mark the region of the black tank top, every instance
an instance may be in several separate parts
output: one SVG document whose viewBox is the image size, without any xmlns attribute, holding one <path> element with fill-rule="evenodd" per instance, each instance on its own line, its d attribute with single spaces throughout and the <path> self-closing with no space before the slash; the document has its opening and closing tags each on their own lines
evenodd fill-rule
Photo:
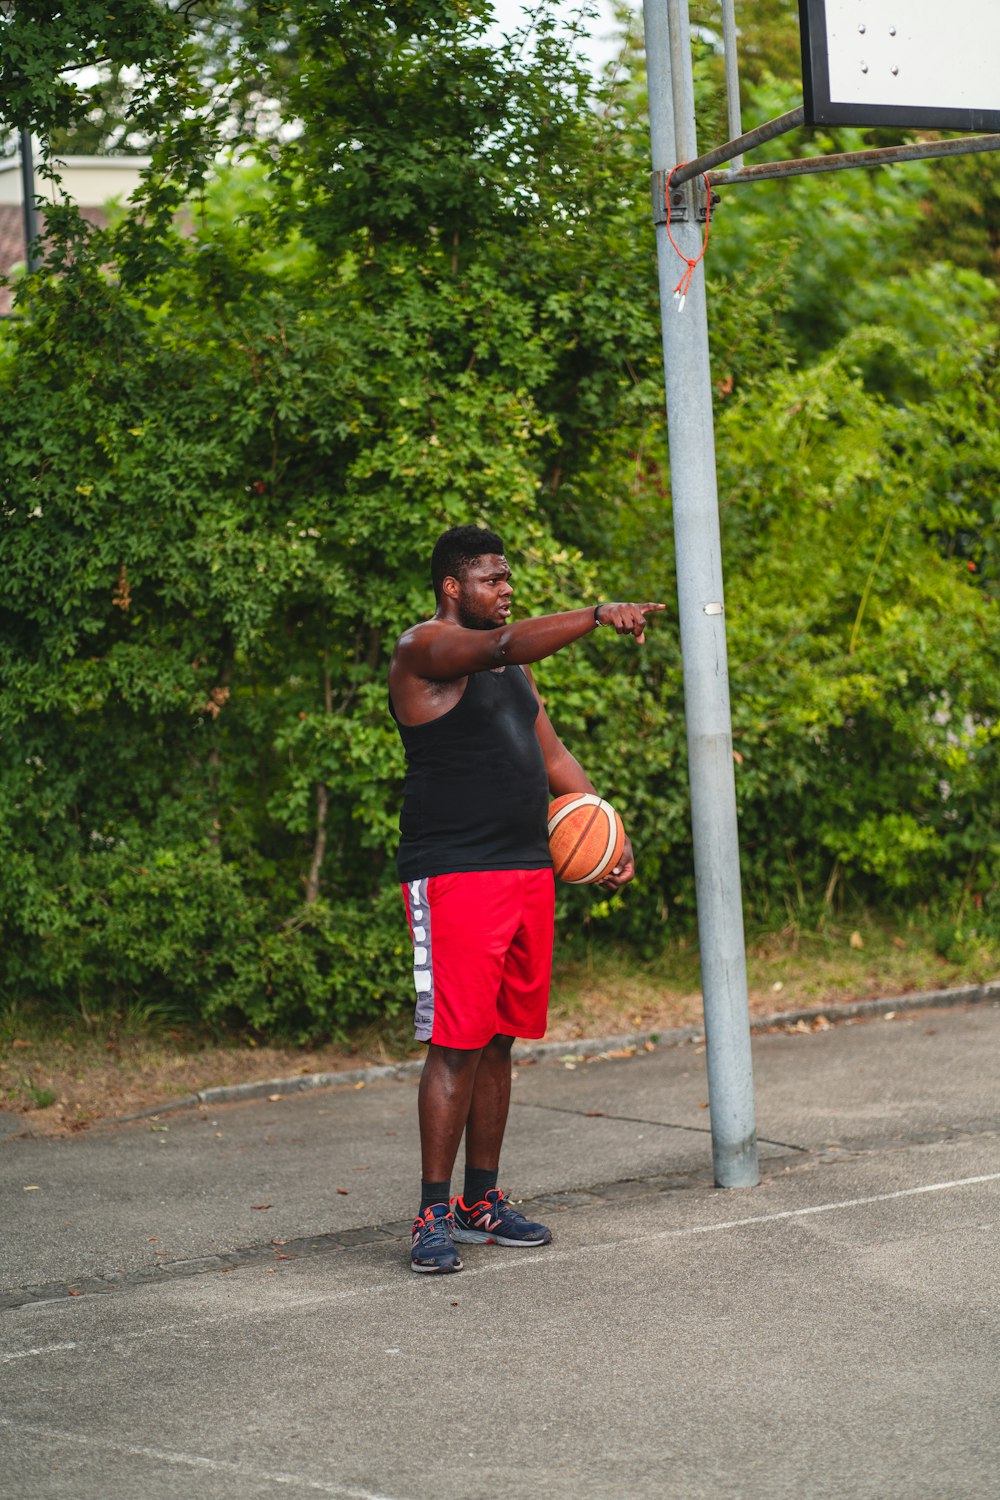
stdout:
<svg viewBox="0 0 1000 1500">
<path fill-rule="evenodd" d="M 405 749 L 407 761 L 397 865 L 400 880 L 407 881 L 453 872 L 545 868 L 551 865 L 547 839 L 548 786 L 543 757 L 534 727 L 539 704 L 520 666 L 470 674 L 460 701 L 440 717 L 415 727 L 402 724 L 389 704 Z"/>
</svg>

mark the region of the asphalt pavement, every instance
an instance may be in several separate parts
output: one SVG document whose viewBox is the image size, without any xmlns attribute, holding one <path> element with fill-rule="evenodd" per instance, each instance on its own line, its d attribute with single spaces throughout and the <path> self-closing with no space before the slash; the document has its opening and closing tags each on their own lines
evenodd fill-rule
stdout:
<svg viewBox="0 0 1000 1500">
<path fill-rule="evenodd" d="M 19 1500 L 249 1500 L 277 1495 L 396 1500 L 435 1496 L 619 1500 L 995 1500 L 1000 1491 L 1000 1130 L 1000 1003 L 984 1002 L 755 1036 L 754 1059 L 762 1185 L 737 1192 L 713 1187 L 704 1051 L 695 1039 L 626 1056 L 551 1059 L 518 1065 L 501 1181 L 530 1214 L 552 1224 L 554 1244 L 533 1251 L 466 1245 L 461 1274 L 416 1278 L 406 1264 L 418 1169 L 414 1075 L 183 1110 L 57 1139 L 9 1135 L 0 1142 L 3 1231 L 0 1241 L 0 1488 Z"/>
</svg>

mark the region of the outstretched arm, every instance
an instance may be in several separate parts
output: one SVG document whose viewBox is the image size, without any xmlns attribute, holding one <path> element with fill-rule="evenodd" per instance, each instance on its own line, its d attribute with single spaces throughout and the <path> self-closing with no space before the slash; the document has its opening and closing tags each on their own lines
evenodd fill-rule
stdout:
<svg viewBox="0 0 1000 1500">
<path fill-rule="evenodd" d="M 662 603 L 611 603 L 548 615 L 539 616 L 487 630 L 468 629 L 452 620 L 435 618 L 412 627 L 401 636 L 396 651 L 398 660 L 408 674 L 433 681 L 450 681 L 475 672 L 507 665 L 527 665 L 545 658 L 602 625 L 611 625 L 619 635 L 632 634 L 640 645 L 643 640 L 647 614 L 665 609 Z"/>
</svg>

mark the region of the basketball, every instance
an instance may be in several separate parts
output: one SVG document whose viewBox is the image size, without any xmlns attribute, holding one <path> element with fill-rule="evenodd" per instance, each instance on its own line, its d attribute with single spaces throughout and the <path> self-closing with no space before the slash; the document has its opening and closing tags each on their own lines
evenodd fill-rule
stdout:
<svg viewBox="0 0 1000 1500">
<path fill-rule="evenodd" d="M 559 797 L 550 804 L 548 812 L 548 835 L 555 876 L 566 883 L 579 884 L 594 883 L 602 879 L 619 861 L 624 847 L 625 833 L 621 819 L 609 803 L 592 793 L 571 793 Z"/>
</svg>

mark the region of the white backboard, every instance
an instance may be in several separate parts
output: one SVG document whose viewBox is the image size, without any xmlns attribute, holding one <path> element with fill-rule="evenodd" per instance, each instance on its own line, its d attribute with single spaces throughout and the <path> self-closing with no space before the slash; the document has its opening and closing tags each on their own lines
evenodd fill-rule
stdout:
<svg viewBox="0 0 1000 1500">
<path fill-rule="evenodd" d="M 799 0 L 806 121 L 810 124 L 891 125 L 985 132 L 1000 131 L 1000 0 Z"/>
</svg>

